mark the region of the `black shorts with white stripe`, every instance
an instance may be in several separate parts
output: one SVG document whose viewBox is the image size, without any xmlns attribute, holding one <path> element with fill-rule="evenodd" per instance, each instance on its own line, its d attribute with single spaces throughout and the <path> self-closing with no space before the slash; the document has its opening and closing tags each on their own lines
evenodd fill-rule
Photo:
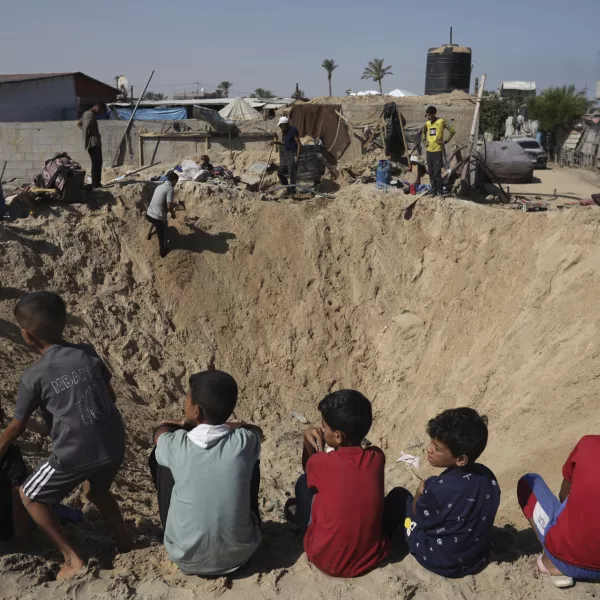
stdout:
<svg viewBox="0 0 600 600">
<path fill-rule="evenodd" d="M 55 468 L 47 461 L 41 463 L 23 484 L 23 494 L 31 500 L 47 504 L 58 504 L 77 487 L 85 481 L 89 481 L 91 492 L 105 492 L 109 491 L 122 463 L 121 459 L 82 470 L 74 471 L 61 470 L 60 468 Z"/>
</svg>

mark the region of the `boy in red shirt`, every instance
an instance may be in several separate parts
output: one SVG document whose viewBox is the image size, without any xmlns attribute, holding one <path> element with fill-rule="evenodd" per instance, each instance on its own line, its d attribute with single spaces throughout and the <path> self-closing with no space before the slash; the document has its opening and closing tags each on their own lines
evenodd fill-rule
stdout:
<svg viewBox="0 0 600 600">
<path fill-rule="evenodd" d="M 372 410 L 370 401 L 355 390 L 340 390 L 325 397 L 317 406 L 322 416 L 322 428 L 309 428 L 304 435 L 303 464 L 306 474 L 301 476 L 296 485 L 296 498 L 288 502 L 288 518 L 291 506 L 296 505 L 295 521 L 305 529 L 304 546 L 309 561 L 326 574 L 337 577 L 356 577 L 377 566 L 389 554 L 389 545 L 383 534 L 382 527 L 384 500 L 384 476 L 385 456 L 379 448 L 371 447 L 364 450 L 360 444 L 372 425 Z M 333 450 L 325 452 L 326 444 Z"/>
<path fill-rule="evenodd" d="M 517 490 L 519 502 L 525 515 L 541 542 L 545 552 L 537 559 L 540 572 L 550 576 L 555 586 L 561 588 L 574 586 L 575 579 L 600 581 L 600 519 L 597 514 L 600 503 L 600 471 L 598 464 L 600 457 L 600 435 L 589 435 L 583 437 L 572 452 L 562 470 L 564 478 L 558 499 L 538 474 L 528 474 L 520 479 Z"/>
</svg>

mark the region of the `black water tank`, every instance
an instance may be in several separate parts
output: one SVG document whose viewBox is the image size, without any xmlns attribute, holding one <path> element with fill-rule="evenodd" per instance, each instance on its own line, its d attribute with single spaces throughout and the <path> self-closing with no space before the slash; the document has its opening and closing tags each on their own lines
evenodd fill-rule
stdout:
<svg viewBox="0 0 600 600">
<path fill-rule="evenodd" d="M 438 48 L 430 48 L 428 52 L 426 77 L 425 94 L 430 95 L 449 93 L 455 90 L 461 90 L 468 93 L 470 89 L 472 54 L 471 48 L 454 45 L 445 45 Z"/>
</svg>

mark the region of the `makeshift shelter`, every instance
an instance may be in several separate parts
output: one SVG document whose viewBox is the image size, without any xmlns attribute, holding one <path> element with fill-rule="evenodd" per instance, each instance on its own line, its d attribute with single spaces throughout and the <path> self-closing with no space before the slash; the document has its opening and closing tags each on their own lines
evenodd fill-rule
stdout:
<svg viewBox="0 0 600 600">
<path fill-rule="evenodd" d="M 290 115 L 290 121 L 299 131 L 300 137 L 309 136 L 320 139 L 328 151 L 338 160 L 350 144 L 350 135 L 346 121 L 340 115 L 343 106 L 334 104 L 328 105 L 302 103 L 293 106 Z"/>
<path fill-rule="evenodd" d="M 417 96 L 417 94 L 404 90 L 397 88 L 397 89 L 390 91 L 387 95 L 395 97 L 408 97 Z"/>
<path fill-rule="evenodd" d="M 483 163 L 487 167 L 482 175 L 486 178 L 490 178 L 494 181 L 502 183 L 532 183 L 533 177 L 534 167 L 530 157 L 524 149 L 518 144 L 512 141 L 493 141 L 480 145 L 475 153 L 483 171 Z"/>
<path fill-rule="evenodd" d="M 263 118 L 260 112 L 253 108 L 241 98 L 236 98 L 218 113 L 223 118 L 235 121 L 245 121 Z"/>
</svg>

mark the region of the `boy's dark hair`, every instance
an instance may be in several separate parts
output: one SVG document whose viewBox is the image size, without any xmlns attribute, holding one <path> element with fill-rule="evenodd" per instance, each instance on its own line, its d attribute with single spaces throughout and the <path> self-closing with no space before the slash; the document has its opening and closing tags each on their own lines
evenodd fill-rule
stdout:
<svg viewBox="0 0 600 600">
<path fill-rule="evenodd" d="M 209 156 L 207 155 L 202 155 L 201 157 L 201 161 L 204 162 L 210 162 Z"/>
<path fill-rule="evenodd" d="M 167 180 L 173 184 L 174 186 L 178 181 L 179 177 L 178 174 L 173 171 L 169 171 L 166 175 Z"/>
<path fill-rule="evenodd" d="M 467 456 L 470 462 L 475 462 L 486 448 L 488 437 L 488 417 L 479 415 L 475 409 L 464 407 L 444 411 L 428 422 L 427 431 L 429 436 L 442 442 L 448 447 L 453 456 L 457 458 L 463 455 Z"/>
<path fill-rule="evenodd" d="M 323 419 L 332 430 L 341 431 L 352 445 L 359 445 L 370 429 L 372 424 L 372 411 L 371 402 L 363 395 L 355 390 L 344 389 L 331 393 L 321 400 L 318 407 Z"/>
<path fill-rule="evenodd" d="M 40 340 L 47 343 L 58 343 L 61 339 L 66 323 L 67 313 L 65 303 L 59 295 L 53 292 L 42 291 L 30 293 L 22 297 L 18 302 L 13 313 L 21 328 L 27 330 Z"/>
<path fill-rule="evenodd" d="M 189 381 L 192 399 L 192 403 L 198 406 L 202 409 L 207 424 L 217 425 L 225 423 L 234 411 L 237 402 L 238 392 L 238 387 L 233 377 L 224 371 L 212 370 L 194 374 L 190 376 Z"/>
<path fill-rule="evenodd" d="M 429 106 L 426 110 L 426 114 L 437 114 L 437 108 L 434 106 Z"/>
</svg>

